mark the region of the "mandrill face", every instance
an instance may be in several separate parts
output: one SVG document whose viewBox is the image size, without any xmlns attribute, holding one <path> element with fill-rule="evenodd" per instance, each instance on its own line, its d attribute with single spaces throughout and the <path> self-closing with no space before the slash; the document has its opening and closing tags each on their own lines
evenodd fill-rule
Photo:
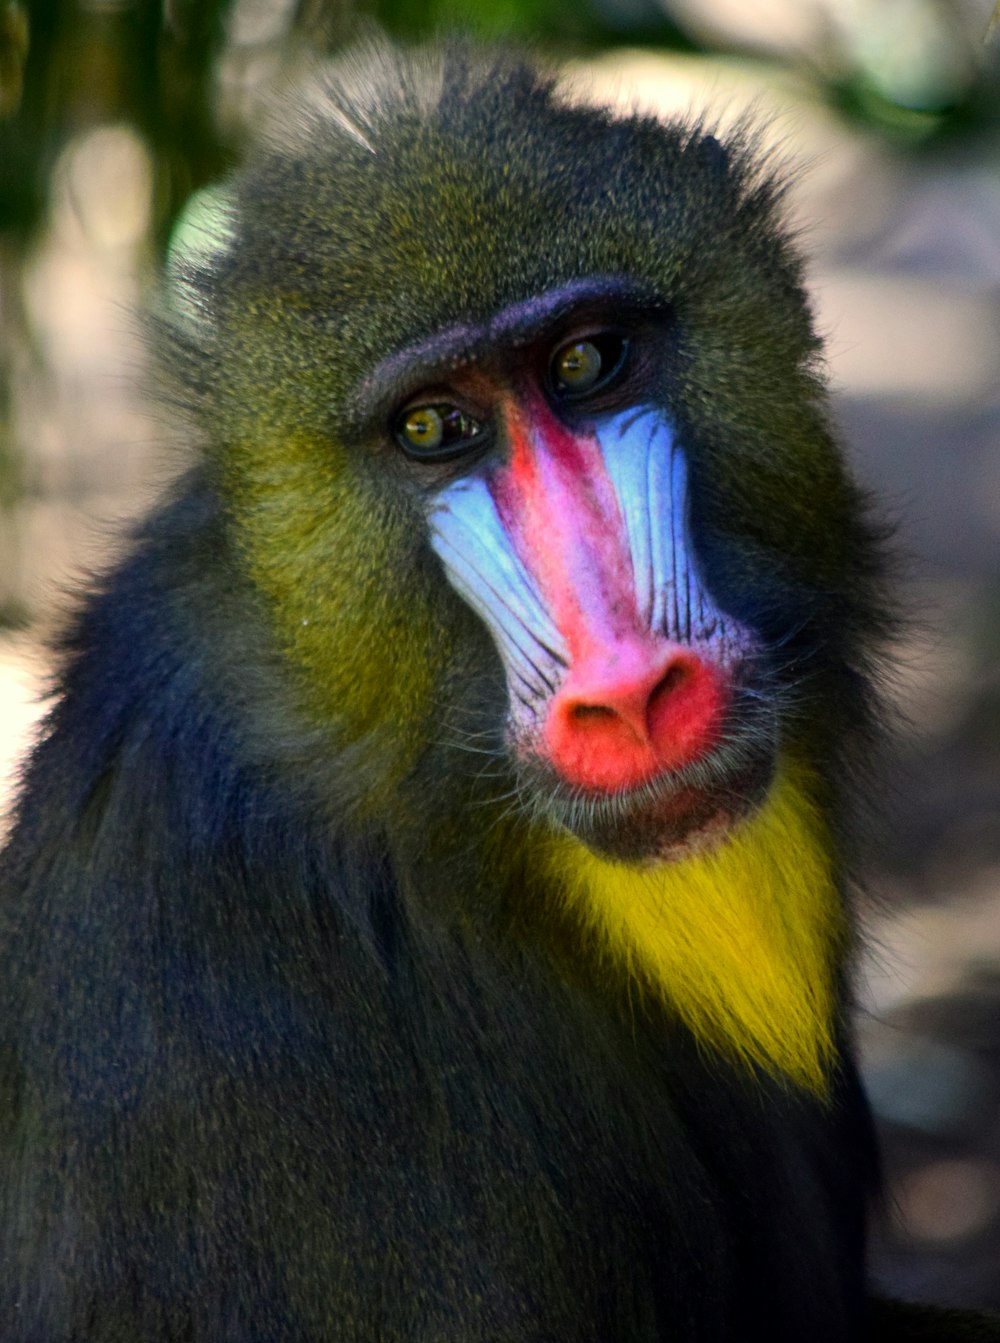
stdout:
<svg viewBox="0 0 1000 1343">
<path fill-rule="evenodd" d="M 671 319 L 662 301 L 607 280 L 591 279 L 502 311 L 482 332 L 443 331 L 419 354 L 418 375 L 429 379 L 398 414 L 394 432 L 405 454 L 442 478 L 427 494 L 432 543 L 452 585 L 486 623 L 503 664 L 508 698 L 505 739 L 524 788 L 540 789 L 552 814 L 594 849 L 635 861 L 674 858 L 718 837 L 760 797 L 774 768 L 774 718 L 754 691 L 759 688 L 760 639 L 716 602 L 702 577 L 692 539 L 686 453 L 667 411 L 655 403 L 653 372 L 669 358 Z"/>
</svg>

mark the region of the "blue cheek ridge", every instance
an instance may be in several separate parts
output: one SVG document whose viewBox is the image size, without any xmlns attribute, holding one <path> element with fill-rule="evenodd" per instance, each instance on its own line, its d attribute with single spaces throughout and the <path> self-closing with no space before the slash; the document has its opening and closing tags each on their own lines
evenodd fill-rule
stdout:
<svg viewBox="0 0 1000 1343">
<path fill-rule="evenodd" d="M 569 654 L 528 570 L 517 556 L 484 476 L 472 476 L 451 484 L 438 494 L 430 513 L 431 545 L 443 563 L 450 584 L 479 615 L 492 635 L 506 669 L 511 692 L 528 708 L 544 701 L 559 684 Z"/>
</svg>

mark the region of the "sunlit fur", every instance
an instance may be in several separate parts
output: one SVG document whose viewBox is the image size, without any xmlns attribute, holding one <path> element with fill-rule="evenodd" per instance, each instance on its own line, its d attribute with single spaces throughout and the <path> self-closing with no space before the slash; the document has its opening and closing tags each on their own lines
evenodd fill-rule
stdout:
<svg viewBox="0 0 1000 1343">
<path fill-rule="evenodd" d="M 836 959 L 844 944 L 846 927 L 834 881 L 825 824 L 811 798 L 808 775 L 793 765 L 780 772 L 765 806 L 723 843 L 678 862 L 643 869 L 607 861 L 568 836 L 553 847 L 549 858 L 565 896 L 606 946 L 610 958 L 655 988 L 704 1044 L 790 1080 L 817 1094 L 825 1095 L 833 1052 Z"/>
</svg>

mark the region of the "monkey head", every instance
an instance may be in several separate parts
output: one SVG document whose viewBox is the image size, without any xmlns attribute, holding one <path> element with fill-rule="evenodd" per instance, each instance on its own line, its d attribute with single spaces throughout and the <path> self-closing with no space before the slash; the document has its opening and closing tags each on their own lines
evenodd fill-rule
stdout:
<svg viewBox="0 0 1000 1343">
<path fill-rule="evenodd" d="M 822 776 L 865 720 L 860 662 L 875 565 L 858 497 L 827 431 L 817 350 L 795 256 L 776 213 L 782 187 L 739 131 L 726 148 L 700 128 L 572 105 L 523 63 L 459 50 L 445 58 L 375 55 L 319 84 L 234 179 L 215 246 L 180 263 L 174 281 L 187 317 L 173 326 L 173 356 L 195 400 L 238 555 L 309 720 L 329 730 L 338 760 L 352 759 L 362 808 L 383 812 L 436 752 L 436 775 L 454 777 L 610 858 L 647 866 L 716 845 L 762 803 L 781 759 L 804 756 Z M 836 726 L 827 720 L 831 693 L 842 707 Z"/>
</svg>

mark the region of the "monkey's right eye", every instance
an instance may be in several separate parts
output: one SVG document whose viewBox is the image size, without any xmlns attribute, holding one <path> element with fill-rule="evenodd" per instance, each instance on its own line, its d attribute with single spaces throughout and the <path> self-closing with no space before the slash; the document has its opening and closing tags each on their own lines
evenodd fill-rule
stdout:
<svg viewBox="0 0 1000 1343">
<path fill-rule="evenodd" d="M 628 358 L 629 342 L 614 332 L 601 332 L 585 339 L 574 340 L 557 348 L 551 358 L 549 368 L 549 386 L 559 400 L 573 400 L 582 399 L 607 388 L 622 371 Z"/>
<path fill-rule="evenodd" d="M 459 456 L 470 448 L 477 445 L 484 435 L 484 426 L 455 405 L 445 403 L 408 408 L 399 415 L 394 424 L 394 434 L 403 449 L 412 459 L 439 462 L 447 461 Z"/>
</svg>

